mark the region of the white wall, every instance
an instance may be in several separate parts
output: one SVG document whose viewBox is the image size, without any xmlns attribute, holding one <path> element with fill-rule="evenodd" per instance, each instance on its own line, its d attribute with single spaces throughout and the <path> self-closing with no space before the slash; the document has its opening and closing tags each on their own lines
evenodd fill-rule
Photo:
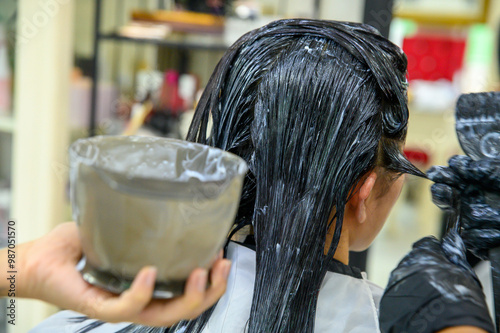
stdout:
<svg viewBox="0 0 500 333">
<path fill-rule="evenodd" d="M 320 13 L 320 18 L 323 19 L 344 21 L 357 22 L 362 22 L 363 18 L 365 0 L 322 0 L 322 7 Z M 296 1 L 300 0 L 293 0 Z"/>
<path fill-rule="evenodd" d="M 16 57 L 15 108 L 16 126 L 14 130 L 12 187 L 13 195 L 11 218 L 16 222 L 18 243 L 29 241 L 45 234 L 64 219 L 66 178 L 64 173 L 67 169 L 66 156 L 68 141 L 68 127 L 67 116 L 69 105 L 69 84 L 72 59 L 73 3 L 69 0 L 46 0 L 42 1 L 18 0 L 18 17 Z M 57 309 L 38 301 L 17 299 L 16 326 L 8 325 L 10 332 L 26 333 L 37 323 Z M 17 279 L 29 279 L 19 270 Z"/>
</svg>

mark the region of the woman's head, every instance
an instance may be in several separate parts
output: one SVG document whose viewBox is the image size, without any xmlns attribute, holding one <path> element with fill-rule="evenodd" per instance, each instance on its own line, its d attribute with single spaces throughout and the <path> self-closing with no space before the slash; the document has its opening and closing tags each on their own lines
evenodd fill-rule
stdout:
<svg viewBox="0 0 500 333">
<path fill-rule="evenodd" d="M 265 150 L 271 146 L 266 141 L 266 130 L 277 131 L 281 125 L 289 137 L 282 140 L 286 143 L 288 139 L 302 140 L 302 148 L 312 144 L 325 156 L 335 154 L 335 160 L 344 162 L 351 169 L 362 169 L 354 183 L 377 166 L 382 177 L 378 177 L 376 189 L 383 194 L 389 189 L 398 175 L 405 173 L 423 175 L 403 157 L 402 148 L 406 134 L 408 115 L 406 103 L 406 59 L 401 50 L 380 36 L 370 26 L 305 20 L 278 21 L 244 36 L 231 49 L 222 60 L 212 77 L 191 128 L 189 139 L 211 144 L 233 152 L 243 157 L 249 162 L 255 161 L 256 141 L 261 142 Z M 250 223 L 253 218 L 255 194 L 255 176 L 253 163 L 248 177 L 237 222 Z M 348 140 L 357 145 L 358 156 L 346 156 L 345 144 Z M 281 145 L 282 150 L 267 149 L 274 154 L 286 153 L 292 149 Z M 207 123 L 211 116 L 214 124 L 213 131 L 206 136 Z M 285 162 L 296 163 L 300 161 L 297 155 L 285 157 Z M 272 109 L 277 116 L 268 121 L 266 112 Z M 327 117 L 330 121 L 331 129 L 324 121 Z M 356 157 L 363 162 L 354 164 Z M 329 141 L 320 144 L 319 139 Z M 310 166 L 313 170 L 320 164 Z M 297 108 L 308 109 L 307 113 Z M 333 135 L 320 135 L 329 132 Z M 305 124 L 307 129 L 300 127 Z"/>
<path fill-rule="evenodd" d="M 372 171 L 378 175 L 378 184 L 393 188 L 394 182 L 391 177 L 404 173 L 422 174 L 404 158 L 401 150 L 406 134 L 408 115 L 406 100 L 406 58 L 400 49 L 382 37 L 371 27 L 358 24 L 307 20 L 282 20 L 248 33 L 232 46 L 219 63 L 201 99 L 187 139 L 212 145 L 238 154 L 249 163 L 250 170 L 245 183 L 236 223 L 240 226 L 250 224 L 254 227 L 257 250 L 257 268 L 253 302 L 249 325 L 249 332 L 312 332 L 317 292 L 340 237 L 345 210 L 357 187 L 361 186 Z M 332 241 L 324 255 L 326 236 L 333 224 Z M 213 125 L 207 134 L 209 119 Z"/>
<path fill-rule="evenodd" d="M 374 170 L 368 172 L 357 184 L 351 191 L 353 192 L 345 207 L 341 237 L 338 248 L 335 254 L 335 259 L 347 263 L 349 254 L 348 251 L 362 251 L 368 248 L 383 226 L 391 210 L 399 196 L 404 182 L 405 176 L 388 170 L 382 167 L 377 166 Z M 327 236 L 327 245 L 329 245 L 333 235 L 334 225 L 332 225 Z"/>
</svg>

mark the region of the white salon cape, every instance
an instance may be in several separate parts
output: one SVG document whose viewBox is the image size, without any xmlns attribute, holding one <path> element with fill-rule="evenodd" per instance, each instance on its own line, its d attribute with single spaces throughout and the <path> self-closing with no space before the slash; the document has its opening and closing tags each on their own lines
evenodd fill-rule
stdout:
<svg viewBox="0 0 500 333">
<path fill-rule="evenodd" d="M 318 299 L 315 326 L 315 332 L 332 332 L 368 333 L 379 332 L 378 317 L 378 305 L 383 292 L 383 289 L 366 280 L 365 276 L 348 266 L 335 262 L 332 269 L 327 273 L 321 287 Z M 244 333 L 250 312 L 251 306 L 255 273 L 255 253 L 251 248 L 231 242 L 228 247 L 228 258 L 232 260 L 232 264 L 225 295 L 219 301 L 203 332 L 208 333 Z M 31 330 L 30 332 L 41 333 L 67 333 L 76 332 L 96 320 L 91 319 L 78 323 L 71 323 L 69 319 L 83 315 L 72 311 L 62 311 L 45 320 Z M 111 333 L 127 327 L 131 323 L 118 323 L 112 324 L 106 323 L 89 332 L 96 333 Z"/>
</svg>

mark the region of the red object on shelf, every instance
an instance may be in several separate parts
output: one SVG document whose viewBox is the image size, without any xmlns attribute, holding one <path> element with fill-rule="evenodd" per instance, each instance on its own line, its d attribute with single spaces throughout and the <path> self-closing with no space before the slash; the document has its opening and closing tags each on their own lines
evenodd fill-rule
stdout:
<svg viewBox="0 0 500 333">
<path fill-rule="evenodd" d="M 406 149 L 405 148 L 404 153 L 408 160 L 413 163 L 423 165 L 427 165 L 429 161 L 429 155 L 425 152 L 421 150 Z"/>
<path fill-rule="evenodd" d="M 179 73 L 174 70 L 170 70 L 165 73 L 164 80 L 162 88 L 160 97 L 161 103 L 160 102 L 161 107 L 167 109 L 173 116 L 177 116 L 182 111 L 184 101 L 182 99 L 179 95 Z"/>
<path fill-rule="evenodd" d="M 403 42 L 403 50 L 406 54 L 408 58 L 408 81 L 417 80 L 435 81 L 441 79 L 452 81 L 455 73 L 462 68 L 466 44 L 466 38 L 454 38 L 443 36 L 415 35 L 411 37 L 405 38 Z"/>
</svg>

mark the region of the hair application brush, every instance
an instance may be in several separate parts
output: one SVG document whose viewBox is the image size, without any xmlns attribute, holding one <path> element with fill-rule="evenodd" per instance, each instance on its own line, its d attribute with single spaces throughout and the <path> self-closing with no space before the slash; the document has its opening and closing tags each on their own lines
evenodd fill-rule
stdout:
<svg viewBox="0 0 500 333">
<path fill-rule="evenodd" d="M 456 112 L 456 128 L 458 139 L 462 148 L 467 155 L 474 160 L 490 159 L 496 161 L 500 160 L 500 92 L 490 92 L 486 93 L 478 93 L 461 95 L 457 103 Z M 491 265 L 493 289 L 497 330 L 499 333 L 500 321 L 500 247 L 490 250 L 489 257 Z M 486 192 L 485 197 L 486 202 L 492 207 L 500 210 L 500 195 Z"/>
<path fill-rule="evenodd" d="M 487 158 L 488 159 L 500 159 L 500 92 L 489 92 L 487 93 L 478 93 L 461 95 L 457 103 L 456 116 L 456 130 L 461 147 L 468 156 L 475 160 Z"/>
</svg>

